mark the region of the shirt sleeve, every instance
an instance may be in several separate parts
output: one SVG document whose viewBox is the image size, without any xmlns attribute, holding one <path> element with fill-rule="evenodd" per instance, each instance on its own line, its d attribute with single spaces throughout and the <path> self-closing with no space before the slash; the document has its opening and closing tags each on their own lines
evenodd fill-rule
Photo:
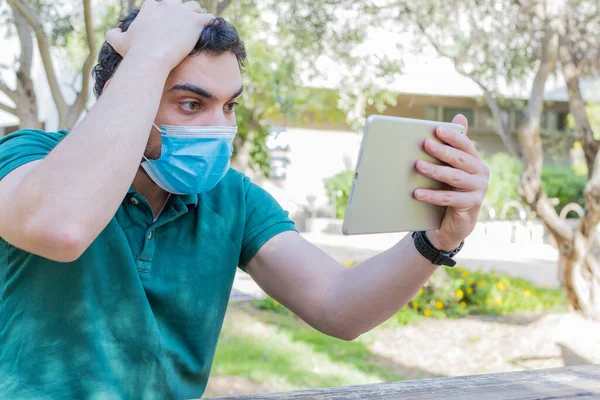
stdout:
<svg viewBox="0 0 600 400">
<path fill-rule="evenodd" d="M 2 179 L 12 171 L 27 163 L 45 158 L 59 142 L 63 139 L 65 135 L 64 130 L 58 133 L 54 133 L 37 130 L 31 130 L 25 129 L 10 134 L 0 139 L 0 179 Z"/>
<path fill-rule="evenodd" d="M 266 190 L 251 182 L 246 178 L 246 193 L 245 197 L 246 205 L 246 209 L 245 222 L 241 254 L 239 264 L 240 269 L 245 271 L 247 265 L 265 243 L 278 234 L 287 231 L 294 231 L 298 232 L 294 222 L 289 218 L 289 213 L 283 209 L 280 205 Z"/>
</svg>

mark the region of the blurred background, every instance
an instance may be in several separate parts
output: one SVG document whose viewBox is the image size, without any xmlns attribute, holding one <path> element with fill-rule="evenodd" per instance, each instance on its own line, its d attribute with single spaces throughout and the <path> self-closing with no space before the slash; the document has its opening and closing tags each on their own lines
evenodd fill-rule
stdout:
<svg viewBox="0 0 600 400">
<path fill-rule="evenodd" d="M 246 87 L 238 113 L 239 134 L 235 144 L 234 167 L 251 176 L 288 210 L 304 236 L 349 268 L 395 244 L 404 234 L 342 237 L 341 228 L 366 115 L 374 113 L 447 122 L 460 112 L 470 120 L 469 134 L 493 172 L 478 226 L 457 258 L 460 268 L 440 269 L 409 305 L 381 326 L 349 343 L 317 333 L 260 290 L 247 275 L 239 271 L 206 396 L 273 391 L 543 368 L 600 362 L 600 253 L 597 241 L 600 216 L 600 161 L 596 160 L 600 131 L 600 6 L 596 0 L 414 0 L 206 0 L 200 2 L 204 8 L 233 22 L 247 45 L 249 62 L 244 77 Z M 0 0 L 0 137 L 25 127 L 49 130 L 71 129 L 94 103 L 90 74 L 106 31 L 116 26 L 119 18 L 142 3 L 138 0 Z"/>
</svg>

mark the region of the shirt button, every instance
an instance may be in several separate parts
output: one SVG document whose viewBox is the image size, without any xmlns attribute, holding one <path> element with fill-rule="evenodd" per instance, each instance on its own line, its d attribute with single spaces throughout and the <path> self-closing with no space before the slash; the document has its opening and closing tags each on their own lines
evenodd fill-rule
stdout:
<svg viewBox="0 0 600 400">
<path fill-rule="evenodd" d="M 153 234 L 152 232 L 153 231 L 149 232 L 147 238 L 150 239 L 151 239 Z"/>
<path fill-rule="evenodd" d="M 139 202 L 136 198 L 132 197 L 130 199 L 131 203 L 135 204 L 133 205 L 138 205 L 139 203 Z"/>
</svg>

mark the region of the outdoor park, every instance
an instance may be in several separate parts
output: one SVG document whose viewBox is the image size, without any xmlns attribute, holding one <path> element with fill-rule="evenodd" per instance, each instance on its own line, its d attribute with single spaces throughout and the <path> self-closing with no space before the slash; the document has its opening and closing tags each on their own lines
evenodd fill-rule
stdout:
<svg viewBox="0 0 600 400">
<path fill-rule="evenodd" d="M 217 397 L 538 370 L 600 364 L 600 244 L 597 237 L 600 212 L 600 100 L 600 3 L 592 0 L 428 0 L 418 1 L 392 0 L 200 0 L 203 9 L 232 23 L 245 44 L 249 59 L 242 74 L 244 89 L 236 113 L 237 126 L 232 165 L 270 193 L 290 214 L 303 237 L 349 269 L 395 245 L 406 233 L 344 236 L 341 232 L 366 116 L 376 114 L 449 122 L 459 113 L 469 120 L 469 135 L 492 173 L 476 226 L 457 258 L 457 267 L 440 267 L 412 300 L 385 323 L 349 342 L 317 331 L 261 289 L 245 271 L 237 271 L 204 397 Z M 52 131 L 71 130 L 95 104 L 92 70 L 106 35 L 129 10 L 141 7 L 141 0 L 0 0 L 0 138 L 24 128 Z M 588 386 L 590 396 L 600 396 L 600 386 Z"/>
</svg>

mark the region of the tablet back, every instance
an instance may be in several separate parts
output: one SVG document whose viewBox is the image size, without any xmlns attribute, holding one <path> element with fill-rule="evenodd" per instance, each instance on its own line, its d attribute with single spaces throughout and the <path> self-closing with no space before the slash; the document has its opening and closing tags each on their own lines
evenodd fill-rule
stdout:
<svg viewBox="0 0 600 400">
<path fill-rule="evenodd" d="M 372 115 L 367 118 L 343 226 L 343 233 L 347 235 L 356 234 L 396 232 L 439 229 L 445 211 L 445 207 L 428 204 L 413 198 L 413 191 L 417 188 L 448 189 L 446 185 L 426 177 L 417 172 L 415 166 L 416 161 L 420 159 L 439 164 L 444 164 L 424 151 L 423 143 L 426 138 L 432 138 L 440 142 L 435 135 L 434 130 L 436 126 L 443 125 L 464 133 L 463 125 L 377 115 Z"/>
</svg>

